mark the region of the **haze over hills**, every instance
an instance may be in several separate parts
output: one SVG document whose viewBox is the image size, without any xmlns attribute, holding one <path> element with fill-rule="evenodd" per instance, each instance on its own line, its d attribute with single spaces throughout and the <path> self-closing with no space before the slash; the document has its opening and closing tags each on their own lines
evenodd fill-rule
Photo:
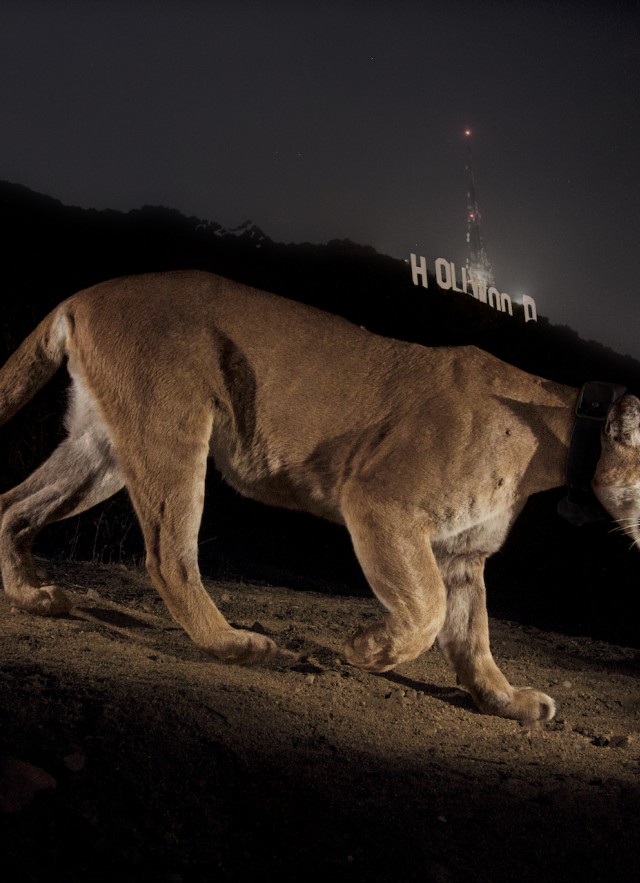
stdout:
<svg viewBox="0 0 640 883">
<path fill-rule="evenodd" d="M 127 274 L 181 268 L 201 268 L 336 312 L 376 332 L 431 345 L 473 343 L 518 366 L 559 381 L 580 385 L 588 375 L 612 379 L 640 389 L 640 362 L 597 343 L 584 341 L 567 326 L 552 326 L 544 317 L 525 324 L 521 306 L 515 302 L 513 318 L 460 293 L 441 291 L 430 274 L 429 289 L 413 286 L 409 263 L 379 254 L 372 247 L 336 239 L 325 244 L 277 244 L 249 221 L 229 231 L 213 221 L 185 216 L 171 208 L 146 206 L 129 212 L 75 208 L 16 184 L 0 182 L 0 230 L 5 253 L 4 280 L 5 325 L 19 319 L 25 294 L 32 314 L 46 311 L 69 294 L 100 281 Z"/>
<path fill-rule="evenodd" d="M 552 326 L 544 317 L 525 323 L 521 307 L 514 303 L 513 318 L 465 295 L 438 289 L 432 276 L 427 289 L 413 284 L 409 263 L 377 253 L 373 248 L 346 240 L 297 244 L 276 243 L 250 221 L 229 231 L 215 222 L 186 216 L 170 208 L 148 206 L 129 212 L 77 209 L 16 184 L 0 183 L 0 235 L 3 243 L 2 306 L 0 317 L 0 360 L 4 360 L 53 306 L 74 292 L 107 279 L 128 274 L 184 268 L 209 270 L 339 314 L 375 332 L 428 345 L 474 344 L 530 372 L 577 386 L 592 378 L 626 384 L 631 391 L 640 392 L 640 362 L 596 343 L 582 340 L 571 328 Z M 532 499 L 516 526 L 512 540 L 489 564 L 490 596 L 494 611 L 538 622 L 561 621 L 563 626 L 640 644 L 640 628 L 628 615 L 637 594 L 638 553 L 628 553 L 628 541 L 610 533 L 610 524 L 576 530 L 558 519 L 554 511 L 561 491 Z M 200 545 L 203 571 L 338 591 L 367 591 L 345 531 L 298 513 L 274 511 L 238 497 L 211 471 Z M 140 534 L 125 493 L 120 495 L 72 521 L 48 527 L 39 543 L 43 554 L 68 554 L 107 561 L 141 559 Z M 0 492 L 18 483 L 48 455 L 60 437 L 66 380 L 63 372 L 0 432 Z M 603 581 L 616 585 L 616 593 L 602 600 Z M 535 569 L 521 566 L 529 557 L 536 558 Z M 498 457 L 497 451 L 479 451 L 477 456 Z M 547 575 L 539 585 L 540 570 Z"/>
</svg>

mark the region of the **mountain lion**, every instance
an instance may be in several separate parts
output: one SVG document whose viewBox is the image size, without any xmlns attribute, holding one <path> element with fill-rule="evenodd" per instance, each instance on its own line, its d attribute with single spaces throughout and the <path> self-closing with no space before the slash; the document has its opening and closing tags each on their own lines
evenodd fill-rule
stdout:
<svg viewBox="0 0 640 883">
<path fill-rule="evenodd" d="M 69 610 L 68 598 L 54 585 L 39 585 L 30 553 L 33 538 L 45 524 L 80 513 L 126 486 L 143 530 L 149 575 L 173 616 L 197 644 L 227 662 L 258 662 L 270 657 L 276 645 L 264 635 L 231 627 L 203 588 L 199 572 L 197 542 L 208 457 L 237 491 L 263 502 L 311 512 L 346 525 L 362 569 L 387 615 L 357 632 L 343 650 L 347 661 L 368 671 L 383 672 L 426 651 L 436 640 L 482 711 L 520 720 L 551 720 L 555 701 L 536 689 L 511 687 L 490 653 L 483 573 L 486 558 L 501 547 L 511 525 L 530 494 L 563 484 L 578 391 L 523 372 L 473 347 L 430 348 L 377 336 L 336 316 L 206 273 L 190 270 L 116 279 L 75 294 L 45 318 L 0 371 L 0 424 L 10 418 L 66 361 L 72 382 L 66 425 L 69 434 L 46 462 L 17 487 L 0 496 L 0 557 L 4 590 L 11 603 L 32 613 L 55 614 Z M 637 543 L 640 538 L 640 401 L 625 394 L 610 408 L 593 485 L 597 497 Z"/>
</svg>

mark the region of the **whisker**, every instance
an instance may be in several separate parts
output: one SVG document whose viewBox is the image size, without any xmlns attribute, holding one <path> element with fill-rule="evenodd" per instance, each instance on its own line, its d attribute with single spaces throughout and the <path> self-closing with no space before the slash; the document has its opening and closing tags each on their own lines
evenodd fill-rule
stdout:
<svg viewBox="0 0 640 883">
<path fill-rule="evenodd" d="M 640 523 L 637 517 L 633 516 L 627 516 L 629 517 L 624 517 L 617 519 L 618 524 L 622 525 L 631 526 L 636 526 Z"/>
<path fill-rule="evenodd" d="M 640 528 L 640 521 L 637 516 L 629 516 L 618 519 L 616 524 L 609 530 L 609 534 L 618 533 L 623 533 L 633 538 L 629 549 L 640 546 L 640 538 L 638 535 Z"/>
<path fill-rule="evenodd" d="M 623 524 L 617 524 L 609 529 L 608 533 L 612 534 L 617 532 L 626 533 L 630 530 L 637 529 L 639 526 L 637 522 L 633 521 L 625 525 Z"/>
</svg>

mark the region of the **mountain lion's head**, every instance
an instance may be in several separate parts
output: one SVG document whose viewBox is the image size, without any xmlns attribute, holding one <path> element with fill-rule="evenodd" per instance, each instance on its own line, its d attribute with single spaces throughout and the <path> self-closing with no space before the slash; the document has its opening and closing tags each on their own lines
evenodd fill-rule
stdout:
<svg viewBox="0 0 640 883">
<path fill-rule="evenodd" d="M 593 481 L 594 492 L 607 511 L 618 521 L 622 528 L 633 540 L 635 545 L 640 546 L 640 401 L 634 396 L 625 394 L 611 409 L 602 438 L 602 452 Z"/>
</svg>

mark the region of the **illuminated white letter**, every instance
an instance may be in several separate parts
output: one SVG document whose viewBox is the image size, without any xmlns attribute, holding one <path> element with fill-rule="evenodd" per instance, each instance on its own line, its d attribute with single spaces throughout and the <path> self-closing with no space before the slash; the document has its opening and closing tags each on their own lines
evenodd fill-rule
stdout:
<svg viewBox="0 0 640 883">
<path fill-rule="evenodd" d="M 456 275 L 456 271 L 455 264 L 452 262 L 450 266 L 451 272 L 452 290 L 456 292 L 463 293 L 465 292 L 465 288 L 460 288 L 457 286 Z"/>
<path fill-rule="evenodd" d="M 488 304 L 494 308 L 500 310 L 500 294 L 498 290 L 494 287 L 490 287 L 488 291 Z"/>
<path fill-rule="evenodd" d="M 473 296 L 481 302 L 487 304 L 487 292 L 486 285 L 477 280 L 473 279 L 470 281 L 472 282 Z"/>
<path fill-rule="evenodd" d="M 451 280 L 451 268 L 449 262 L 442 258 L 438 258 L 435 263 L 436 273 L 436 281 L 440 288 L 447 290 L 452 287 Z"/>
<path fill-rule="evenodd" d="M 428 283 L 426 258 L 421 255 L 419 266 L 417 262 L 417 256 L 411 252 L 411 265 L 413 282 L 414 286 L 419 284 L 419 278 L 423 279 L 421 283 L 423 287 L 428 288 Z"/>
<path fill-rule="evenodd" d="M 501 305 L 500 307 L 501 311 L 508 311 L 509 315 L 513 316 L 512 303 L 510 296 L 506 293 L 502 292 L 500 296 L 500 301 Z"/>
<path fill-rule="evenodd" d="M 525 316 L 525 322 L 532 321 L 537 321 L 537 314 L 536 305 L 534 299 L 526 295 L 522 295 L 522 300 Z"/>
</svg>

